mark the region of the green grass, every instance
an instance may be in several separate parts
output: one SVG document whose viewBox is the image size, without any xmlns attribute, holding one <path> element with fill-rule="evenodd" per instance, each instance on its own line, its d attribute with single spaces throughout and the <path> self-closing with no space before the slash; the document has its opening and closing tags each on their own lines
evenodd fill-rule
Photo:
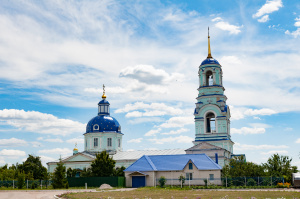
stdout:
<svg viewBox="0 0 300 199">
<path fill-rule="evenodd" d="M 268 198 L 269 199 L 273 198 L 278 199 L 300 199 L 300 190 L 294 191 L 283 191 L 280 189 L 277 191 L 269 191 L 265 190 L 261 191 L 239 190 L 205 190 L 201 189 L 189 190 L 183 190 L 164 188 L 141 188 L 131 191 L 122 191 L 124 192 L 117 191 L 89 192 L 75 193 L 71 193 L 63 194 L 62 197 L 66 199 L 114 199 L 162 199 L 210 199 L 216 198 L 221 199 L 227 199 L 231 198 L 238 199 L 244 199 L 249 198 L 264 199 Z"/>
</svg>

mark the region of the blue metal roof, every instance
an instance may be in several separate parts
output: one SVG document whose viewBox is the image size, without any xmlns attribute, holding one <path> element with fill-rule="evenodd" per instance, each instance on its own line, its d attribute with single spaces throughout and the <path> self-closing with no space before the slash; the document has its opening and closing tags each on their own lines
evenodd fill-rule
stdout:
<svg viewBox="0 0 300 199">
<path fill-rule="evenodd" d="M 198 170 L 218 170 L 223 169 L 205 154 L 180 154 L 178 155 L 148 155 L 150 156 L 145 155 L 136 161 L 126 169 L 123 171 L 180 171 L 184 169 L 187 164 L 188 164 L 190 160 L 195 165 Z"/>
<path fill-rule="evenodd" d="M 99 115 L 91 119 L 88 123 L 86 127 L 86 133 L 93 133 L 104 132 L 112 132 L 121 133 L 121 130 L 120 132 L 119 128 L 120 125 L 116 119 L 108 115 Z M 99 130 L 94 130 L 93 126 L 95 125 L 96 123 L 99 127 Z"/>
<path fill-rule="evenodd" d="M 107 105 L 111 104 L 105 99 L 102 99 L 98 104 L 98 105 L 103 104 L 109 104 Z"/>
<path fill-rule="evenodd" d="M 218 61 L 216 59 L 212 58 L 208 58 L 206 59 L 202 62 L 200 66 L 208 64 L 216 64 L 220 65 Z"/>
</svg>

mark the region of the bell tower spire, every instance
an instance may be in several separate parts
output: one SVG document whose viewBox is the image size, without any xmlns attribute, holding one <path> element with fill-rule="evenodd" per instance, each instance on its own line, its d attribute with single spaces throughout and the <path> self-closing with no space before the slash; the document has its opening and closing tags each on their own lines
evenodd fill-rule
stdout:
<svg viewBox="0 0 300 199">
<path fill-rule="evenodd" d="M 208 54 L 207 58 L 213 58 L 211 55 L 210 41 L 209 30 L 209 26 L 208 28 Z"/>
</svg>

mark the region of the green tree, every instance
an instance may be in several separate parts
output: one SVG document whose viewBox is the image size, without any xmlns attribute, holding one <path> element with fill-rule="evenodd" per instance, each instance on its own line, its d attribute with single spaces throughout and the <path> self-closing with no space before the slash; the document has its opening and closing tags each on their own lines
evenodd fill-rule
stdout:
<svg viewBox="0 0 300 199">
<path fill-rule="evenodd" d="M 113 177 L 114 176 L 120 176 L 124 177 L 125 175 L 124 170 L 127 169 L 123 166 L 119 167 L 118 167 L 114 169 Z"/>
<path fill-rule="evenodd" d="M 246 162 L 244 156 L 241 156 L 236 158 L 236 157 L 231 159 L 229 165 L 225 165 L 222 169 L 222 177 L 240 177 L 244 176 L 249 177 L 266 176 L 265 175 L 264 167 L 262 165 L 258 165 L 252 162 Z"/>
<path fill-rule="evenodd" d="M 284 177 L 285 179 L 285 181 L 290 182 L 292 181 L 292 173 L 294 172 L 298 172 L 298 170 L 296 166 L 292 166 L 291 164 L 292 158 L 290 158 L 287 156 L 282 156 L 278 154 L 273 154 L 264 165 L 266 169 L 269 176 L 280 177 Z"/>
<path fill-rule="evenodd" d="M 47 169 L 42 164 L 39 156 L 37 156 L 29 155 L 25 162 L 23 164 L 21 169 L 27 174 L 30 172 L 33 174 L 33 178 L 36 179 L 43 179 L 45 174 L 47 173 Z"/>
<path fill-rule="evenodd" d="M 80 177 L 92 177 L 93 176 L 91 168 L 86 169 L 88 168 L 84 168 L 80 173 Z"/>
<path fill-rule="evenodd" d="M 67 177 L 70 178 L 71 177 L 75 177 L 73 176 L 73 172 L 72 168 L 68 168 L 67 171 Z"/>
<path fill-rule="evenodd" d="M 24 187 L 25 183 L 25 173 L 23 172 L 19 172 L 18 175 L 18 179 L 17 177 L 18 180 L 17 185 L 18 189 L 22 189 Z"/>
<path fill-rule="evenodd" d="M 60 160 L 57 164 L 57 167 L 56 167 L 52 177 L 52 185 L 54 189 L 61 188 L 65 188 L 67 184 L 66 173 L 66 168 L 61 160 L 60 158 Z"/>
<path fill-rule="evenodd" d="M 101 153 L 96 155 L 96 159 L 91 163 L 91 169 L 93 176 L 102 177 L 113 176 L 114 172 L 115 162 L 112 157 L 110 157 L 108 153 L 106 151 L 102 151 Z"/>
</svg>

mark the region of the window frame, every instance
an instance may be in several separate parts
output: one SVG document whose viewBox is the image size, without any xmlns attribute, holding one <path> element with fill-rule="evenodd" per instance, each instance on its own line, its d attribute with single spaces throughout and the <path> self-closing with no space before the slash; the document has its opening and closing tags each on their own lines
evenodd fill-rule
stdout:
<svg viewBox="0 0 300 199">
<path fill-rule="evenodd" d="M 189 163 L 189 170 L 193 170 L 193 163 Z"/>
<path fill-rule="evenodd" d="M 112 147 L 112 138 L 107 138 L 107 147 Z"/>
<path fill-rule="evenodd" d="M 99 139 L 98 138 L 94 138 L 94 148 L 97 148 L 99 145 Z"/>
</svg>

